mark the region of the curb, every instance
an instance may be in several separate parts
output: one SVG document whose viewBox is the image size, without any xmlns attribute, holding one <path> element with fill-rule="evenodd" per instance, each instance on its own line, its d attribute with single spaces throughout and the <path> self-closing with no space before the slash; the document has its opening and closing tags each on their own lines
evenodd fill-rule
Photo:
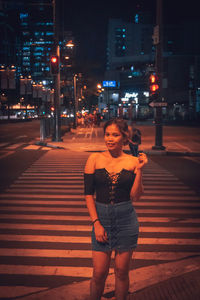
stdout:
<svg viewBox="0 0 200 300">
<path fill-rule="evenodd" d="M 41 146 L 54 148 L 59 149 L 67 149 L 64 147 L 58 146 L 46 143 L 47 142 L 40 141 L 39 142 L 35 142 L 35 145 L 37 145 Z"/>
<path fill-rule="evenodd" d="M 156 155 L 179 156 L 183 156 L 196 157 L 200 157 L 200 152 L 192 152 L 186 151 L 180 152 L 182 151 L 158 150 L 145 149 L 140 151 L 150 155 Z M 38 141 L 34 143 L 36 144 L 35 145 L 43 146 L 44 147 L 48 147 L 56 149 L 62 149 L 69 150 L 69 147 L 59 146 L 52 144 L 47 143 L 49 142 L 42 141 Z M 97 150 L 92 149 L 94 150 L 84 150 L 84 152 L 101 152 L 104 150 L 95 149 Z M 130 153 L 130 151 L 128 150 L 123 150 L 127 153 Z"/>
</svg>

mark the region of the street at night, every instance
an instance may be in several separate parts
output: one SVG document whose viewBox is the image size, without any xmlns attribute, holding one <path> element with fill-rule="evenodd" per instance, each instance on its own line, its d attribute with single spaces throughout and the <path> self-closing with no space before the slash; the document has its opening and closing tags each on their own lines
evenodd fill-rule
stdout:
<svg viewBox="0 0 200 300">
<path fill-rule="evenodd" d="M 198 1 L 150 0 L 97 1 L 33 0 L 0 0 L 0 235 L 0 300 L 192 300 L 200 300 L 200 48 L 200 9 Z"/>
</svg>

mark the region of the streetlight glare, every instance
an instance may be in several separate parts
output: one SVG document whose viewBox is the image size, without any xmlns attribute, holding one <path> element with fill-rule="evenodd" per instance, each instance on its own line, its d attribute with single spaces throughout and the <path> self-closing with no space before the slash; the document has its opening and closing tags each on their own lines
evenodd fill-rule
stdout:
<svg viewBox="0 0 200 300">
<path fill-rule="evenodd" d="M 70 41 L 65 45 L 68 47 L 74 47 L 74 43 L 71 41 Z"/>
</svg>

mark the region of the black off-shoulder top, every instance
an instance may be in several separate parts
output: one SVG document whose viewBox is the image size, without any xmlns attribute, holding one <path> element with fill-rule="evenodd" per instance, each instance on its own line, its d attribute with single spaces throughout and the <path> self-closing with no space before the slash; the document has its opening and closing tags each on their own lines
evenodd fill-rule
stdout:
<svg viewBox="0 0 200 300">
<path fill-rule="evenodd" d="M 94 170 L 94 174 L 84 174 L 84 179 L 85 195 L 93 195 L 96 191 L 96 201 L 98 202 L 107 204 L 112 203 L 117 203 L 126 201 L 130 201 L 130 192 L 135 179 L 136 174 L 132 171 L 123 169 L 118 173 L 110 173 L 104 168 Z"/>
</svg>

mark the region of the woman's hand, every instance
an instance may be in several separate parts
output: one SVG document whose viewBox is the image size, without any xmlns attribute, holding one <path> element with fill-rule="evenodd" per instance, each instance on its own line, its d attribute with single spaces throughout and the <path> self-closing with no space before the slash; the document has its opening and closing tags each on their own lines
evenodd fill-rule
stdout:
<svg viewBox="0 0 200 300">
<path fill-rule="evenodd" d="M 138 156 L 139 163 L 137 167 L 137 169 L 140 169 L 144 167 L 144 164 L 145 166 L 148 162 L 148 159 L 145 153 L 139 153 L 139 158 Z"/>
<path fill-rule="evenodd" d="M 105 243 L 108 242 L 108 238 L 107 233 L 104 228 L 98 220 L 96 223 L 95 221 L 94 228 L 96 239 L 99 242 Z"/>
</svg>

